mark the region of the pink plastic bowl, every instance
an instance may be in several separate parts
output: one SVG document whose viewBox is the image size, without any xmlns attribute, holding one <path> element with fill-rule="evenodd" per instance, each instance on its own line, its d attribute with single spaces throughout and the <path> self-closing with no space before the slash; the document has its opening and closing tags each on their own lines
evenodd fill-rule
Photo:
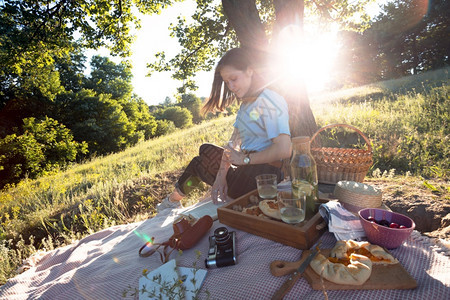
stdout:
<svg viewBox="0 0 450 300">
<path fill-rule="evenodd" d="M 404 215 L 382 209 L 374 208 L 366 208 L 360 210 L 359 213 L 360 221 L 366 234 L 367 238 L 370 243 L 379 245 L 388 249 L 393 249 L 399 247 L 411 234 L 415 227 L 414 221 L 410 218 Z M 408 228 L 391 228 L 371 222 L 366 219 L 371 216 L 374 217 L 376 221 L 385 220 L 391 223 L 395 223 L 406 226 Z"/>
</svg>

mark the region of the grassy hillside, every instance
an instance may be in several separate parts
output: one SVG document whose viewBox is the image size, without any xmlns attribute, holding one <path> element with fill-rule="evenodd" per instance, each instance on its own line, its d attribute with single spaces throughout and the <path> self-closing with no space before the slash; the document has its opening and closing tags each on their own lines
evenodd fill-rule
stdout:
<svg viewBox="0 0 450 300">
<path fill-rule="evenodd" d="M 170 135 L 145 142 L 119 153 L 93 159 L 82 164 L 75 164 L 66 171 L 48 175 L 36 180 L 25 180 L 16 186 L 0 191 L 0 214 L 1 218 L 0 231 L 0 283 L 4 283 L 25 257 L 39 248 L 51 249 L 112 225 L 130 222 L 150 217 L 155 211 L 155 206 L 161 199 L 161 195 L 150 192 L 143 195 L 129 195 L 130 186 L 138 184 L 151 186 L 163 184 L 167 194 L 171 189 L 172 183 L 167 183 L 163 174 L 183 168 L 198 152 L 198 145 L 207 142 L 223 144 L 231 134 L 232 117 L 216 119 L 188 129 L 178 131 Z M 32 234 L 34 245 L 26 246 Z M 130 198 L 140 203 L 130 203 Z"/>
<path fill-rule="evenodd" d="M 144 142 L 123 152 L 93 159 L 82 164 L 76 164 L 67 170 L 48 175 L 37 180 L 26 180 L 15 186 L 7 188 L 0 192 L 0 283 L 4 283 L 14 272 L 23 259 L 40 248 L 51 249 L 112 225 L 136 221 L 151 217 L 155 211 L 155 205 L 171 190 L 177 175 L 197 153 L 199 145 L 205 142 L 224 144 L 230 136 L 234 116 L 207 121 L 200 125 L 153 140 Z M 438 177 L 448 180 L 450 161 L 449 125 L 450 107 L 448 70 L 441 70 L 439 74 L 431 73 L 427 76 L 416 76 L 326 95 L 311 96 L 311 106 L 319 126 L 335 123 L 353 124 L 368 136 L 374 150 L 374 164 L 368 175 L 387 172 L 427 178 Z"/>
</svg>

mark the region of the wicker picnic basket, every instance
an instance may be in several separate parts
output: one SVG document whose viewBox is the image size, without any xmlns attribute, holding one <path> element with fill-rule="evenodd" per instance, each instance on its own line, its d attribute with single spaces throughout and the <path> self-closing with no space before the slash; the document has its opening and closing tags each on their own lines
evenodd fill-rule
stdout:
<svg viewBox="0 0 450 300">
<path fill-rule="evenodd" d="M 346 124 L 331 124 L 321 128 L 311 137 L 311 153 L 316 161 L 318 178 L 319 183 L 334 184 L 342 180 L 359 182 L 363 182 L 366 175 L 373 162 L 372 158 L 373 156 L 372 148 L 369 139 L 362 132 L 353 126 Z M 320 132 L 334 127 L 343 127 L 351 129 L 357 132 L 363 138 L 367 145 L 367 150 L 362 149 L 344 148 L 318 147 L 313 147 L 314 143 L 313 142 Z"/>
</svg>

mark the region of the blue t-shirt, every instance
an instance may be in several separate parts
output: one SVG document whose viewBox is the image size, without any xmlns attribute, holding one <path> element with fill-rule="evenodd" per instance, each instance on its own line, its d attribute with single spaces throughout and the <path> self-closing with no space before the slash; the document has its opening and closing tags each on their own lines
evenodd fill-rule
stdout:
<svg viewBox="0 0 450 300">
<path fill-rule="evenodd" d="M 264 89 L 254 102 L 248 103 L 242 103 L 238 111 L 234 127 L 238 129 L 241 140 L 241 149 L 248 151 L 261 151 L 272 145 L 272 139 L 282 134 L 290 135 L 289 124 L 288 106 L 284 98 L 277 93 L 269 89 Z"/>
</svg>

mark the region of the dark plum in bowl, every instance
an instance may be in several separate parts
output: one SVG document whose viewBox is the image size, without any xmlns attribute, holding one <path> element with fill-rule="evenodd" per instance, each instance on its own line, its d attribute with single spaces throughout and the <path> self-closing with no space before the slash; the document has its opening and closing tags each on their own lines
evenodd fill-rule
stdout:
<svg viewBox="0 0 450 300">
<path fill-rule="evenodd" d="M 382 209 L 374 208 L 366 208 L 359 211 L 360 221 L 365 232 L 368 240 L 370 243 L 379 245 L 388 249 L 393 249 L 401 246 L 406 239 L 410 236 L 415 227 L 414 221 L 410 218 L 402 214 Z"/>
</svg>

